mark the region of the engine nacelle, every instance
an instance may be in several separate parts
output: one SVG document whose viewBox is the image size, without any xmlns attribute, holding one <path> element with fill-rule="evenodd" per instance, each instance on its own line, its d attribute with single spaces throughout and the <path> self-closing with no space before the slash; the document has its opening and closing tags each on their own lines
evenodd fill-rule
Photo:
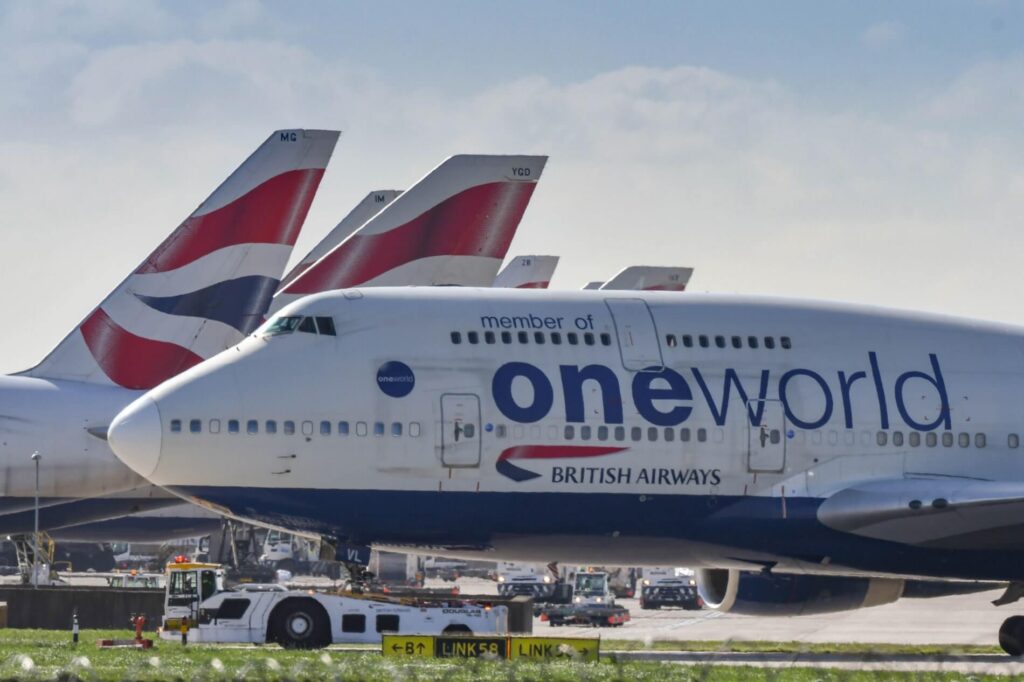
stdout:
<svg viewBox="0 0 1024 682">
<path fill-rule="evenodd" d="M 905 581 L 892 579 L 839 577 L 827 576 L 748 573 L 730 569 L 702 569 L 697 571 L 697 585 L 699 594 L 708 608 L 720 611 L 748 615 L 771 616 L 791 616 L 830 613 L 869 607 L 896 602 L 902 595 Z"/>
</svg>

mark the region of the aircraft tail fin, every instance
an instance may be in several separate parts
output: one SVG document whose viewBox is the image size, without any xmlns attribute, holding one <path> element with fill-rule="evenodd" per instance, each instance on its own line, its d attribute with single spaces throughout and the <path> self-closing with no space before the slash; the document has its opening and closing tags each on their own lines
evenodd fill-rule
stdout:
<svg viewBox="0 0 1024 682">
<path fill-rule="evenodd" d="M 517 256 L 511 260 L 507 266 L 498 273 L 492 285 L 496 288 L 536 288 L 547 289 L 559 260 L 559 256 Z"/>
<path fill-rule="evenodd" d="M 547 161 L 545 156 L 456 155 L 447 159 L 316 262 L 275 296 L 270 309 L 275 310 L 303 295 L 357 286 L 451 285 L 491 286 Z"/>
<path fill-rule="evenodd" d="M 282 130 L 276 131 L 177 228 L 38 365 L 22 374 L 116 385 L 133 389 L 148 389 L 238 342 L 261 322 L 287 262 L 339 136 L 338 131 L 310 130 Z"/>
<path fill-rule="evenodd" d="M 598 288 L 605 290 L 632 290 L 655 291 L 684 291 L 693 273 L 693 268 L 681 267 L 639 266 L 630 266 L 621 271 L 611 279 Z"/>
</svg>

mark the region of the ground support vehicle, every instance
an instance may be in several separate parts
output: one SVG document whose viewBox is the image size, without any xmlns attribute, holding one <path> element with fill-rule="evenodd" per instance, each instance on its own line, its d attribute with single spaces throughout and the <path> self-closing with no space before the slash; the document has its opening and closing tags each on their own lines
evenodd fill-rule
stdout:
<svg viewBox="0 0 1024 682">
<path fill-rule="evenodd" d="M 397 599 L 376 595 L 331 594 L 310 591 L 272 590 L 235 591 L 224 589 L 224 570 L 216 564 L 179 563 L 168 565 L 164 615 L 160 635 L 164 639 L 179 641 L 185 628 L 188 642 L 246 643 L 277 643 L 287 648 L 320 648 L 333 643 L 380 643 L 382 633 L 438 635 L 443 634 L 507 634 L 508 607 L 456 599 L 438 600 Z"/>
<path fill-rule="evenodd" d="M 639 581 L 639 604 L 641 609 L 654 610 L 663 607 L 678 607 L 688 610 L 700 610 L 703 606 L 703 602 L 698 593 L 695 577 L 692 570 L 676 568 L 652 568 L 643 570 L 643 576 Z"/>
<path fill-rule="evenodd" d="M 554 626 L 573 624 L 579 625 L 608 626 L 620 626 L 631 619 L 628 610 L 615 604 L 615 596 L 611 589 L 608 573 L 598 571 L 582 570 L 572 576 L 572 596 L 570 604 L 549 604 L 540 609 L 540 618 Z"/>
<path fill-rule="evenodd" d="M 535 603 L 548 602 L 554 594 L 557 582 L 554 578 L 543 569 L 533 565 L 507 562 L 500 562 L 498 566 L 497 587 L 498 594 L 503 597 L 526 596 L 532 597 Z"/>
</svg>

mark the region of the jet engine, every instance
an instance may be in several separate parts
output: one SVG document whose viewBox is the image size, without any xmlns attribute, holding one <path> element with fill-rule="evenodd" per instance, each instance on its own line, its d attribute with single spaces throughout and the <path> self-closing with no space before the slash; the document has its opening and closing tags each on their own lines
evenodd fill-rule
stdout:
<svg viewBox="0 0 1024 682">
<path fill-rule="evenodd" d="M 891 603 L 899 599 L 904 591 L 904 581 L 896 579 L 750 573 L 727 569 L 701 569 L 696 572 L 698 592 L 707 607 L 715 610 L 745 615 L 774 616 L 792 616 L 831 613 Z"/>
</svg>

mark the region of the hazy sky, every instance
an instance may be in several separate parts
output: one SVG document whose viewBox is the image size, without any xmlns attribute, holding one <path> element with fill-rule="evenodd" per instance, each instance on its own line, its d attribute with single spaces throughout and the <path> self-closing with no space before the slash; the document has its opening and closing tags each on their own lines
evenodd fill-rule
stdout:
<svg viewBox="0 0 1024 682">
<path fill-rule="evenodd" d="M 631 264 L 693 265 L 695 289 L 844 299 L 1024 322 L 1019 282 L 1024 271 L 1024 4 L 1005 2 L 460 2 L 191 2 L 6 1 L 0 4 L 0 215 L 0 283 L 8 324 L 0 370 L 12 371 L 36 363 L 276 127 L 336 127 L 344 131 L 295 253 L 304 253 L 370 189 L 405 187 L 452 153 L 546 153 L 551 159 L 511 250 L 563 256 L 553 286 L 576 288 Z"/>
</svg>

